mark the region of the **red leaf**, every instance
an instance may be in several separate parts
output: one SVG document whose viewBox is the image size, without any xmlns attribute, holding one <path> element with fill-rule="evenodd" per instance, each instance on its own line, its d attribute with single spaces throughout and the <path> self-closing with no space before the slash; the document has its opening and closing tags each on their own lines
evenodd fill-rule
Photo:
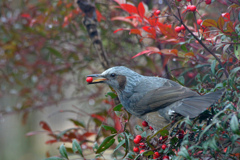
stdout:
<svg viewBox="0 0 240 160">
<path fill-rule="evenodd" d="M 97 21 L 100 22 L 101 20 L 105 20 L 107 19 L 103 16 L 102 15 L 96 8 Z"/>
<path fill-rule="evenodd" d="M 57 142 L 57 140 L 55 139 L 53 140 L 49 140 L 44 143 L 46 144 L 51 144 Z"/>
<path fill-rule="evenodd" d="M 131 58 L 135 58 L 141 55 L 146 54 L 152 52 L 148 50 L 143 50 L 145 51 L 140 52 Z"/>
<path fill-rule="evenodd" d="M 105 117 L 95 114 L 91 114 L 91 117 L 95 118 L 103 122 L 105 121 Z"/>
<path fill-rule="evenodd" d="M 120 28 L 116 30 L 112 33 L 117 33 L 119 31 L 125 30 L 122 28 Z"/>
<path fill-rule="evenodd" d="M 87 132 L 82 135 L 82 136 L 87 137 L 89 137 L 96 134 L 92 132 Z"/>
<path fill-rule="evenodd" d="M 144 18 L 145 12 L 145 10 L 143 2 L 140 2 L 138 6 L 138 12 L 140 17 L 143 18 Z"/>
<path fill-rule="evenodd" d="M 209 19 L 207 19 L 203 21 L 202 24 L 203 26 L 208 27 L 216 27 L 217 29 L 217 22 L 215 20 Z"/>
<path fill-rule="evenodd" d="M 49 126 L 46 122 L 42 121 L 39 123 L 42 128 L 47 131 L 52 132 L 51 128 Z"/>
<path fill-rule="evenodd" d="M 187 57 L 195 57 L 194 53 L 193 52 L 189 52 L 184 55 Z"/>
<path fill-rule="evenodd" d="M 222 17 L 223 17 L 225 22 L 231 21 L 230 20 L 230 14 L 228 13 L 222 13 Z"/>
<path fill-rule="evenodd" d="M 132 21 L 127 18 L 129 17 L 115 17 L 110 20 L 114 21 L 112 20 L 118 20 L 123 21 L 129 23 L 133 26 L 136 27 L 136 26 Z"/>
<path fill-rule="evenodd" d="M 130 34 L 137 34 L 141 36 L 141 31 L 138 29 L 131 29 L 130 32 Z"/>
<path fill-rule="evenodd" d="M 177 56 L 178 54 L 178 50 L 176 49 L 163 49 L 159 51 L 162 53 L 168 55 L 173 55 Z"/>
<path fill-rule="evenodd" d="M 134 6 L 130 4 L 121 4 L 122 9 L 126 11 L 131 14 L 138 14 L 137 8 Z"/>
<path fill-rule="evenodd" d="M 30 14 L 27 13 L 23 13 L 22 12 L 21 17 L 26 18 L 31 18 Z"/>
<path fill-rule="evenodd" d="M 43 133 L 47 133 L 44 131 L 32 131 L 34 132 L 29 132 L 25 135 L 27 136 L 31 136 Z"/>
</svg>

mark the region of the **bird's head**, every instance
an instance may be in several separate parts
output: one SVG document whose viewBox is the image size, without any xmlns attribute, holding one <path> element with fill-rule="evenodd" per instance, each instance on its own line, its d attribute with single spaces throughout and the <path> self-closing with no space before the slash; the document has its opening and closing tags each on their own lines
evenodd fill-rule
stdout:
<svg viewBox="0 0 240 160">
<path fill-rule="evenodd" d="M 129 90 L 134 86 L 135 86 L 139 79 L 142 75 L 139 74 L 131 70 L 126 67 L 122 66 L 117 66 L 108 69 L 102 73 L 100 74 L 94 74 L 86 76 L 88 77 L 95 77 L 97 78 L 90 83 L 88 84 L 104 83 L 108 84 L 110 86 L 115 90 L 118 92 L 119 90 L 120 92 L 124 90 L 126 91 Z"/>
</svg>

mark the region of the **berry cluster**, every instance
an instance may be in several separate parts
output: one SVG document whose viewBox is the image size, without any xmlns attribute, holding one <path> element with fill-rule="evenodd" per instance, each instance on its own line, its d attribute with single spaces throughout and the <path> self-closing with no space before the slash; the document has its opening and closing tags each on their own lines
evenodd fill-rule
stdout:
<svg viewBox="0 0 240 160">
<path fill-rule="evenodd" d="M 145 137 L 142 135 L 136 135 L 133 141 L 134 141 L 135 146 L 132 151 L 138 154 L 144 154 L 139 156 L 145 156 L 144 153 L 149 151 L 153 151 L 151 156 L 153 159 L 164 160 L 169 160 L 169 156 L 167 154 L 171 152 L 173 148 L 169 147 L 170 142 L 172 138 L 177 138 L 181 141 L 184 137 L 185 132 L 181 129 L 179 129 L 173 136 L 169 138 L 166 134 L 166 136 L 160 136 L 159 138 L 155 137 L 153 137 L 150 141 Z M 142 124 L 143 127 L 148 127 L 147 130 L 153 130 L 153 128 L 145 121 L 143 121 Z M 147 154 L 148 156 L 150 155 L 148 154 Z"/>
</svg>

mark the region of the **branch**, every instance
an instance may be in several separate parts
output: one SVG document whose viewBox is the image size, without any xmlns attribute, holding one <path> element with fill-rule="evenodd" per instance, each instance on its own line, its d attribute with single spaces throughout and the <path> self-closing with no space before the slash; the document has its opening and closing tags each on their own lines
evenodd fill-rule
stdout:
<svg viewBox="0 0 240 160">
<path fill-rule="evenodd" d="M 77 2 L 79 7 L 85 14 L 83 21 L 84 26 L 86 27 L 87 31 L 95 49 L 97 52 L 100 62 L 104 69 L 108 69 L 109 67 L 110 66 L 107 58 L 106 53 L 103 47 L 101 39 L 99 34 L 97 28 L 98 23 L 96 19 L 96 11 L 95 6 L 86 0 L 78 0 Z"/>
</svg>

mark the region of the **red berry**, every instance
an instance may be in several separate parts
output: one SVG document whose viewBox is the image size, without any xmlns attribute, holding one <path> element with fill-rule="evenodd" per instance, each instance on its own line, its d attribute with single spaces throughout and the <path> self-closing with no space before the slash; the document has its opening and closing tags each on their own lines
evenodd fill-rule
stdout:
<svg viewBox="0 0 240 160">
<path fill-rule="evenodd" d="M 167 148 L 166 144 L 163 144 L 162 147 L 163 151 L 164 150 Z"/>
<path fill-rule="evenodd" d="M 133 150 L 135 152 L 139 152 L 139 148 L 138 147 L 134 147 Z"/>
<path fill-rule="evenodd" d="M 141 149 L 140 154 L 144 152 L 146 150 L 142 150 Z"/>
<path fill-rule="evenodd" d="M 138 147 L 142 149 L 145 147 L 145 143 L 139 143 L 140 146 Z"/>
<path fill-rule="evenodd" d="M 141 140 L 142 139 L 135 138 L 134 141 L 135 144 L 139 144 Z"/>
<path fill-rule="evenodd" d="M 162 12 L 160 10 L 156 10 L 155 13 L 157 15 L 158 15 Z"/>
<path fill-rule="evenodd" d="M 207 4 L 211 4 L 211 0 L 205 0 L 206 5 Z"/>
<path fill-rule="evenodd" d="M 192 12 L 196 11 L 196 6 L 194 5 L 192 5 L 189 7 L 190 11 L 194 11 Z"/>
<path fill-rule="evenodd" d="M 187 29 L 183 26 L 185 25 L 181 25 L 180 29 L 181 27 L 181 31 L 182 29 L 183 31 Z"/>
<path fill-rule="evenodd" d="M 141 141 L 142 137 L 141 135 L 140 135 L 136 135 L 135 139 L 140 139 Z"/>
<path fill-rule="evenodd" d="M 165 160 L 169 160 L 169 156 L 165 155 L 165 157 L 164 155 L 162 159 Z"/>
<path fill-rule="evenodd" d="M 161 136 L 159 139 L 160 141 L 168 139 L 168 136 Z"/>
<path fill-rule="evenodd" d="M 202 25 L 201 24 L 203 20 L 202 19 L 198 19 L 197 22 L 198 25 Z"/>
<path fill-rule="evenodd" d="M 89 84 L 90 83 L 93 81 L 93 78 L 91 77 L 87 77 L 86 80 Z"/>
<path fill-rule="evenodd" d="M 142 124 L 142 126 L 147 127 L 148 125 L 149 124 L 145 121 L 143 121 Z"/>
<path fill-rule="evenodd" d="M 192 5 L 188 5 L 187 8 L 187 10 L 190 10 L 191 6 Z"/>
<path fill-rule="evenodd" d="M 191 2 L 191 0 L 187 0 L 187 2 Z"/>
<path fill-rule="evenodd" d="M 181 27 L 177 26 L 176 25 L 175 30 L 177 33 L 181 32 Z"/>
<path fill-rule="evenodd" d="M 156 158 L 160 157 L 160 153 L 159 152 L 155 152 L 153 156 Z"/>
<path fill-rule="evenodd" d="M 195 76 L 196 75 L 192 72 L 190 72 L 188 73 L 187 74 L 189 78 L 194 78 Z"/>
<path fill-rule="evenodd" d="M 148 127 L 150 128 L 148 129 L 153 130 L 153 127 L 151 126 Z"/>
</svg>

